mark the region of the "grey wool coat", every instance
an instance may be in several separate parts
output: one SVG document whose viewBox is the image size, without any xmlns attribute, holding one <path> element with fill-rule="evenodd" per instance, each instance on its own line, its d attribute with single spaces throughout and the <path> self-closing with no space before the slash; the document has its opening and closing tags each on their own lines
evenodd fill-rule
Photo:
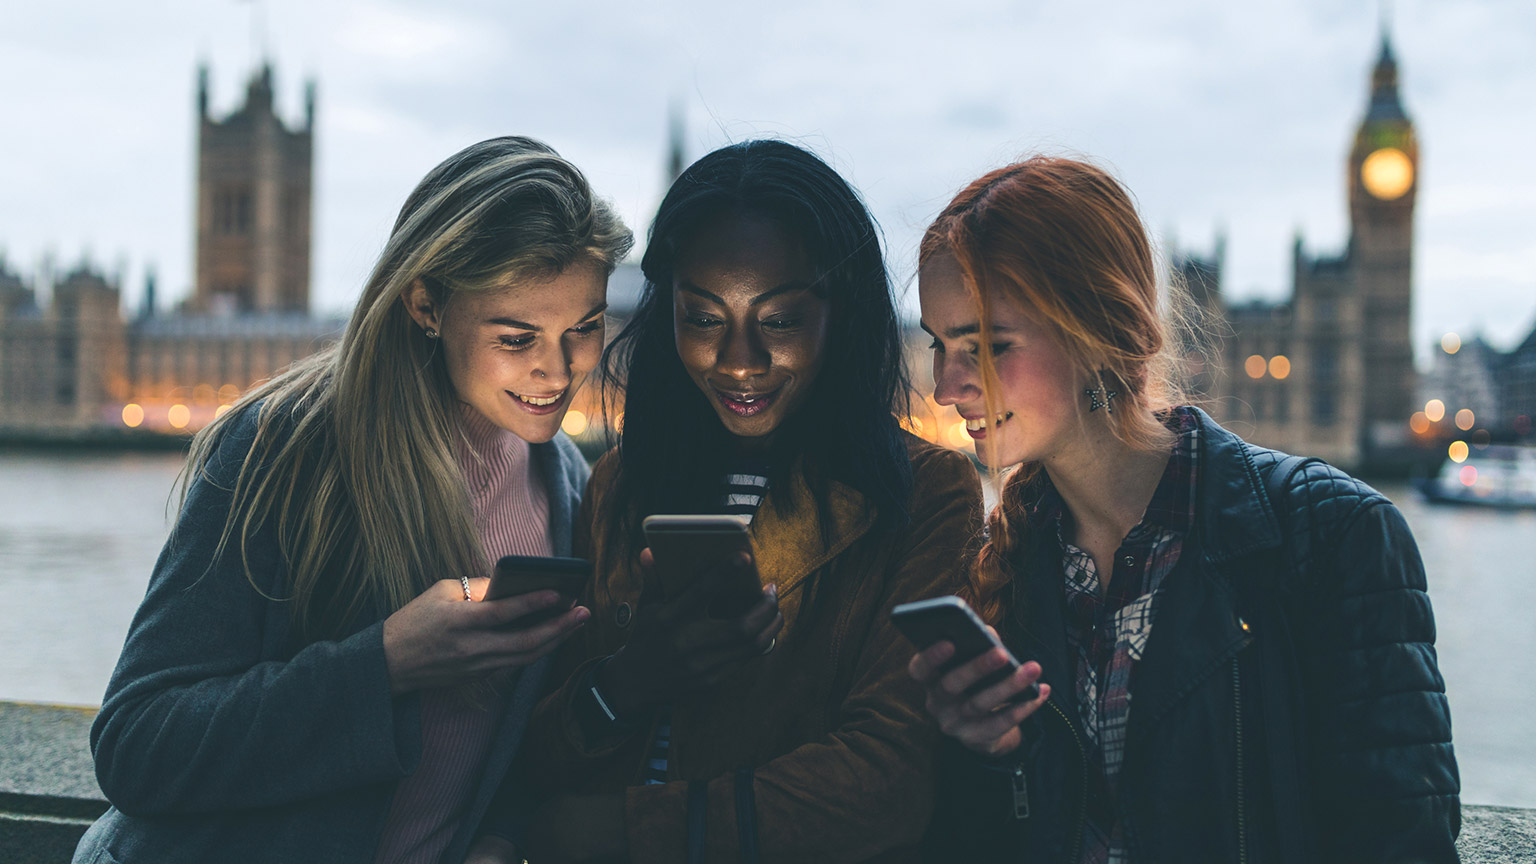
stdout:
<svg viewBox="0 0 1536 864">
<path fill-rule="evenodd" d="M 159 557 L 90 735 L 99 785 L 113 806 L 85 833 L 74 855 L 75 864 L 213 862 L 372 862 L 397 783 L 415 770 L 421 751 L 420 704 L 416 696 L 391 697 L 379 614 L 342 639 L 292 646 L 288 605 L 264 598 L 246 578 L 236 545 L 215 557 L 216 542 L 231 506 L 232 484 L 255 436 L 255 411 L 233 421 L 208 463 L 208 471 L 193 482 L 171 537 Z M 519 744 L 546 671 L 543 661 L 523 673 L 502 718 L 472 803 L 442 861 L 459 863 Z M 572 519 L 589 471 L 571 440 L 561 435 L 548 444 L 532 445 L 532 461 L 547 488 L 554 553 L 569 555 Z M 273 535 L 263 532 L 248 547 L 253 573 L 267 577 L 266 595 L 283 597 L 287 575 Z"/>
</svg>

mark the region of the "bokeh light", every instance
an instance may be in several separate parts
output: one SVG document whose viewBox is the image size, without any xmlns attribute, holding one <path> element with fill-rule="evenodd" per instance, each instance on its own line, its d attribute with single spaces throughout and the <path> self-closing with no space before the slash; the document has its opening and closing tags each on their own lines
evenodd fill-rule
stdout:
<svg viewBox="0 0 1536 864">
<path fill-rule="evenodd" d="M 1430 430 L 1431 424 L 1428 418 L 1424 412 L 1420 411 L 1414 413 L 1410 419 L 1409 424 L 1413 432 L 1420 435 L 1424 435 Z"/>
<path fill-rule="evenodd" d="M 1449 446 L 1448 451 L 1449 458 L 1456 463 L 1462 463 L 1468 458 L 1469 452 L 1468 444 L 1460 440 L 1452 442 Z"/>
<path fill-rule="evenodd" d="M 1245 362 L 1244 368 L 1249 377 L 1254 379 L 1258 379 L 1263 377 L 1265 373 L 1267 364 L 1265 359 L 1259 355 L 1251 355 Z"/>
<path fill-rule="evenodd" d="M 1459 335 L 1453 332 L 1448 332 L 1442 337 L 1441 346 L 1445 353 L 1454 355 L 1458 352 L 1462 344 Z"/>
<path fill-rule="evenodd" d="M 1283 380 L 1287 378 L 1291 371 L 1291 364 L 1288 358 L 1284 355 L 1278 355 L 1270 359 L 1268 366 L 1270 373 L 1276 380 Z"/>
<path fill-rule="evenodd" d="M 1455 417 L 1455 422 L 1458 428 L 1464 430 L 1470 430 L 1475 424 L 1475 415 L 1472 410 L 1464 408 L 1458 411 Z"/>
<path fill-rule="evenodd" d="M 233 405 L 227 404 L 220 404 L 215 411 L 215 418 L 221 417 L 231 409 Z"/>
<path fill-rule="evenodd" d="M 143 407 L 136 403 L 127 403 L 122 410 L 122 420 L 125 425 L 131 428 L 140 426 L 144 420 L 145 414 Z"/>
<path fill-rule="evenodd" d="M 1472 487 L 1476 482 L 1478 473 L 1476 467 L 1471 465 L 1465 465 L 1460 470 L 1459 474 L 1461 483 L 1465 486 Z"/>
<path fill-rule="evenodd" d="M 1491 433 L 1486 429 L 1477 429 L 1471 437 L 1471 442 L 1474 448 L 1481 450 L 1486 449 L 1491 443 Z"/>
<path fill-rule="evenodd" d="M 583 433 L 588 427 L 588 420 L 586 414 L 575 409 L 568 411 L 561 424 L 562 429 L 567 435 L 577 436 Z"/>
<path fill-rule="evenodd" d="M 168 411 L 167 416 L 168 423 L 173 427 L 179 429 L 185 428 L 190 421 L 190 409 L 185 405 L 177 403 L 171 406 Z"/>
<path fill-rule="evenodd" d="M 1426 403 L 1424 412 L 1428 420 L 1432 423 L 1440 422 L 1443 418 L 1445 413 L 1445 407 L 1443 402 L 1438 399 L 1431 399 Z"/>
</svg>

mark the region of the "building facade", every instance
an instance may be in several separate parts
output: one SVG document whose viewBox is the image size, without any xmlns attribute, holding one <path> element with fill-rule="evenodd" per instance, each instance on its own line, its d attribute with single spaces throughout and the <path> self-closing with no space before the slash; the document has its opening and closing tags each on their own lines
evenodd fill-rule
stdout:
<svg viewBox="0 0 1536 864">
<path fill-rule="evenodd" d="M 309 309 L 315 83 L 306 84 L 304 124 L 291 128 L 274 112 L 273 69 L 266 63 L 248 82 L 244 105 L 226 117 L 217 120 L 209 115 L 209 83 L 207 67 L 199 69 L 196 219 L 196 274 L 191 309 L 203 313 L 304 313 Z"/>
<path fill-rule="evenodd" d="M 1397 62 L 1385 35 L 1371 77 L 1368 103 L 1346 163 L 1350 234 L 1342 254 L 1322 255 L 1310 253 L 1299 234 L 1293 243 L 1291 295 L 1285 302 L 1229 303 L 1220 290 L 1222 242 L 1210 257 L 1174 253 L 1172 267 L 1212 325 L 1209 343 L 1200 347 L 1212 368 L 1196 368 L 1196 384 L 1218 418 L 1255 443 L 1322 458 L 1348 469 L 1399 468 L 1416 457 L 1408 423 L 1417 405 L 1411 334 L 1413 215 L 1417 189 L 1418 147 L 1415 129 L 1400 99 Z"/>
</svg>

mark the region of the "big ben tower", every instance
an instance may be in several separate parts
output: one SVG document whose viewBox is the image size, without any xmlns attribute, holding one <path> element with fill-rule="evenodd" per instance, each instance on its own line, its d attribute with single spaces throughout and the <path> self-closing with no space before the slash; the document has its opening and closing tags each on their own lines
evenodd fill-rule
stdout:
<svg viewBox="0 0 1536 864">
<path fill-rule="evenodd" d="M 1366 458 L 1402 443 L 1406 421 L 1414 409 L 1415 378 L 1411 332 L 1413 213 L 1418 179 L 1418 147 L 1414 128 L 1402 105 L 1398 90 L 1398 69 L 1388 37 L 1383 33 L 1380 55 L 1372 73 L 1369 106 L 1356 134 L 1349 160 L 1349 200 L 1351 223 L 1349 258 L 1360 306 L 1363 391 L 1362 444 Z"/>
</svg>

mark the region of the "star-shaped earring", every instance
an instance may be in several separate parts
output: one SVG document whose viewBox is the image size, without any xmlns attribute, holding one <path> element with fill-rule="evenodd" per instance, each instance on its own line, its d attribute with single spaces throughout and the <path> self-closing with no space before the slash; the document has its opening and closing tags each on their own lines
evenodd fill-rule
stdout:
<svg viewBox="0 0 1536 864">
<path fill-rule="evenodd" d="M 1100 387 L 1087 389 L 1083 392 L 1090 398 L 1090 414 L 1102 407 L 1109 413 L 1113 412 L 1112 400 L 1118 393 L 1114 390 L 1109 390 L 1104 384 L 1100 377 Z"/>
</svg>

